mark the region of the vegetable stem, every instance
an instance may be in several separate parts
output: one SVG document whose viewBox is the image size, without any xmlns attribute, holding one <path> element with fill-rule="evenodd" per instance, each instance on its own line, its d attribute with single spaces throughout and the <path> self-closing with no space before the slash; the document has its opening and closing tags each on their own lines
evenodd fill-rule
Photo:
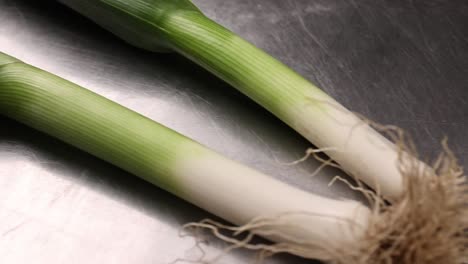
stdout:
<svg viewBox="0 0 468 264">
<path fill-rule="evenodd" d="M 259 216 L 272 217 L 289 212 L 297 214 L 289 218 L 288 226 L 278 227 L 276 231 L 300 241 L 305 240 L 317 243 L 326 239 L 339 244 L 345 241 L 354 241 L 365 231 L 370 211 L 360 203 L 353 201 L 339 201 L 318 196 L 293 187 L 226 158 L 194 141 L 168 128 L 99 95 L 51 74 L 0 53 L 0 113 L 68 143 L 136 175 L 202 208 L 235 224 L 242 225 Z M 261 235 L 263 229 L 254 230 Z M 280 239 L 273 236 L 268 236 L 273 239 Z"/>
<path fill-rule="evenodd" d="M 192 12 L 182 11 L 169 14 L 161 23 L 165 33 L 165 39 L 171 44 L 173 49 L 199 64 L 230 84 L 274 114 L 320 148 L 335 149 L 326 153 L 340 164 L 343 169 L 352 175 L 359 178 L 380 191 L 382 195 L 390 199 L 396 199 L 401 193 L 403 185 L 401 176 L 396 164 L 398 159 L 398 154 L 394 145 L 331 97 L 285 65 L 205 16 L 199 12 Z"/>
</svg>

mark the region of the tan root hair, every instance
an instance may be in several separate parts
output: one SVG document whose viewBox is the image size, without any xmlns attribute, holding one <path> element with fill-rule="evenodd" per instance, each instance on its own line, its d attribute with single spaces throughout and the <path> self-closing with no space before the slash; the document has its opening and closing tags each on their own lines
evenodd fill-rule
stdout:
<svg viewBox="0 0 468 264">
<path fill-rule="evenodd" d="M 354 243 L 337 245 L 332 241 L 322 241 L 318 244 L 311 241 L 296 241 L 288 239 L 281 243 L 256 243 L 252 241 L 257 230 L 261 230 L 262 235 L 272 234 L 281 236 L 286 234 L 278 234 L 275 227 L 286 224 L 288 213 L 276 217 L 255 219 L 243 226 L 238 227 L 226 225 L 210 220 L 186 224 L 183 229 L 200 232 L 206 231 L 230 245 L 224 249 L 224 253 L 240 248 L 248 249 L 257 252 L 255 262 L 260 263 L 267 257 L 280 253 L 289 253 L 311 259 L 316 259 L 332 264 L 463 264 L 468 262 L 468 187 L 464 173 L 455 156 L 449 148 L 445 139 L 442 143 L 442 151 L 432 164 L 424 168 L 413 157 L 418 155 L 412 140 L 405 135 L 401 129 L 395 127 L 372 124 L 376 128 L 385 132 L 399 147 L 399 168 L 404 180 L 404 192 L 398 200 L 388 203 L 378 194 L 365 190 L 362 183 L 358 181 L 358 186 L 353 188 L 361 191 L 370 200 L 372 214 L 366 233 Z M 215 263 L 223 254 L 214 259 L 198 261 L 202 263 Z M 308 155 L 315 155 L 316 151 L 309 151 Z"/>
</svg>

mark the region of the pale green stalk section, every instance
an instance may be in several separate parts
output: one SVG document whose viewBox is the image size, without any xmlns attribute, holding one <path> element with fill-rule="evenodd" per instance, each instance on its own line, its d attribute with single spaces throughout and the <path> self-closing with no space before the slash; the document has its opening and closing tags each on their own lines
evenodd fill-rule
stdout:
<svg viewBox="0 0 468 264">
<path fill-rule="evenodd" d="M 289 119 L 288 111 L 291 105 L 303 104 L 306 97 L 321 99 L 329 99 L 326 94 L 289 68 L 269 55 L 198 12 L 180 12 L 166 17 L 161 26 L 165 29 L 167 41 L 172 44 L 173 48 L 187 57 L 203 66 L 241 91 L 285 121 Z M 320 108 L 329 108 L 325 105 L 316 105 Z M 318 115 L 321 109 L 316 109 Z"/>
<path fill-rule="evenodd" d="M 0 53 L 0 113 L 62 140 L 128 171 L 142 178 L 176 194 L 180 193 L 173 171 L 181 155 L 177 152 L 182 148 L 191 150 L 199 155 L 201 146 L 187 138 L 143 116 L 105 98 L 51 74 L 26 64 Z"/>
</svg>

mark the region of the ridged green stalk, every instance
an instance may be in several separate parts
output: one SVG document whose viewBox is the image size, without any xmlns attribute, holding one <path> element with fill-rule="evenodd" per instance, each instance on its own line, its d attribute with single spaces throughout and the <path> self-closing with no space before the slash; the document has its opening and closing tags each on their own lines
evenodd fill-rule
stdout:
<svg viewBox="0 0 468 264">
<path fill-rule="evenodd" d="M 193 145 L 195 149 L 198 144 L 179 134 L 135 112 L 129 110 L 107 99 L 56 76 L 19 61 L 0 52 L 0 113 L 57 138 L 118 166 L 174 193 L 178 194 L 177 183 L 173 181 L 171 169 L 177 161 L 177 153 L 181 145 Z"/>
<path fill-rule="evenodd" d="M 326 94 L 289 68 L 269 55 L 198 12 L 185 12 L 168 17 L 161 24 L 165 30 L 165 39 L 171 44 L 173 49 L 201 65 L 235 87 L 286 122 L 289 121 L 289 106 L 303 104 L 306 96 L 323 99 Z M 311 102 L 313 106 L 326 111 L 324 105 Z M 323 114 L 319 110 L 316 114 Z"/>
</svg>

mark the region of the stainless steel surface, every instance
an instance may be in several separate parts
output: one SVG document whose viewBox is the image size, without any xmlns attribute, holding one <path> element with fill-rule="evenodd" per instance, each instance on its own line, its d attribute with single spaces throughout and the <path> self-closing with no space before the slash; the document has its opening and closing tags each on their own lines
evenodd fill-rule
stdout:
<svg viewBox="0 0 468 264">
<path fill-rule="evenodd" d="M 461 0 L 442 1 L 324 0 L 240 0 L 236 1 L 194 0 L 208 15 L 274 55 L 313 81 L 350 108 L 382 123 L 396 124 L 413 133 L 423 156 L 433 156 L 439 149 L 439 142 L 445 135 L 464 166 L 468 165 L 468 73 L 468 2 Z M 337 171 L 328 170 L 323 176 L 309 177 L 317 164 L 311 161 L 299 166 L 287 166 L 282 163 L 298 159 L 310 145 L 284 124 L 224 83 L 185 59 L 173 54 L 151 54 L 128 46 L 73 12 L 52 1 L 0 0 L 0 50 L 84 86 L 172 128 L 234 159 L 312 192 L 335 197 L 359 198 L 340 184 L 330 188 L 326 186 Z M 180 257 L 196 258 L 200 254 L 193 246 L 193 239 L 179 237 L 178 232 L 182 224 L 211 216 L 203 211 L 102 161 L 9 119 L 0 117 L 0 263 L 168 263 Z M 240 250 L 223 259 L 220 263 L 246 263 L 251 255 Z M 271 263 L 306 263 L 291 256 L 271 259 Z M 208 254 L 215 254 L 221 245 L 213 243 Z"/>
</svg>

